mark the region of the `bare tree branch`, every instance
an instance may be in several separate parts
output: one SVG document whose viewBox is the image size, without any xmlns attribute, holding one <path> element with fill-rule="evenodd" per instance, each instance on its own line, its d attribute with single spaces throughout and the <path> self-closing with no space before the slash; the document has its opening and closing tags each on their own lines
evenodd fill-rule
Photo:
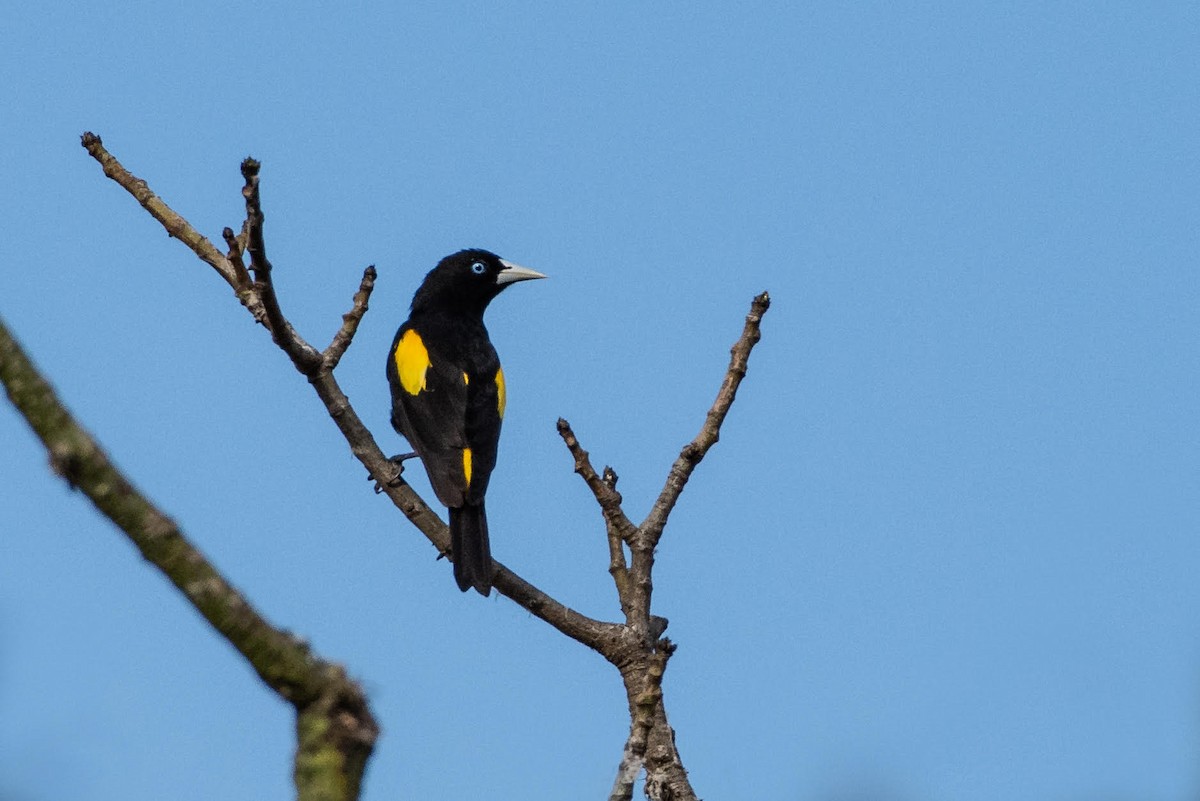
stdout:
<svg viewBox="0 0 1200 801">
<path fill-rule="evenodd" d="M 0 320 L 0 377 L 9 398 L 47 448 L 52 469 L 73 488 L 79 490 L 134 543 L 144 557 L 164 574 L 222 637 L 241 653 L 268 687 L 295 707 L 300 738 L 295 761 L 298 797 L 302 801 L 352 801 L 358 797 L 362 775 L 379 731 L 360 686 L 348 678 L 341 666 L 319 659 L 303 641 L 270 625 L 236 589 L 234 589 L 184 536 L 174 521 L 141 494 L 110 460 L 98 443 L 76 422 Z"/>
<path fill-rule="evenodd" d="M 615 488 L 615 478 L 611 483 L 604 480 L 591 465 L 588 452 L 583 450 L 569 423 L 561 417 L 557 423 L 557 430 L 575 460 L 574 472 L 580 475 L 592 491 L 601 509 L 608 527 L 614 529 L 624 540 L 628 540 L 636 532 L 636 527 L 626 516 L 622 508 L 622 498 Z M 606 468 L 606 473 L 612 473 L 611 468 Z"/>
<path fill-rule="evenodd" d="M 322 355 L 300 337 L 283 315 L 278 299 L 272 276 L 272 266 L 266 255 L 263 227 L 264 217 L 261 207 L 259 184 L 260 162 L 247 157 L 242 163 L 241 168 L 245 183 L 242 191 L 246 208 L 246 251 L 250 256 L 250 269 L 255 275 L 255 286 L 259 291 L 266 313 L 268 327 L 276 344 L 286 353 L 300 372 L 310 377 L 322 365 Z"/>
<path fill-rule="evenodd" d="M 324 369 L 333 371 L 350 345 L 360 323 L 368 308 L 368 303 L 377 275 L 373 265 L 366 268 L 359 289 L 354 295 L 352 309 L 343 316 L 343 323 L 328 347 L 323 353 Z"/>
<path fill-rule="evenodd" d="M 258 185 L 259 163 L 248 158 L 243 164 L 247 215 L 242 237 L 226 237 L 227 242 L 245 240 L 244 248 L 251 256 L 251 268 L 257 275 L 248 293 L 262 313 L 254 315 L 266 324 L 277 344 L 289 355 L 298 371 L 306 375 L 354 454 L 393 502 L 443 555 L 449 551 L 449 530 L 436 514 L 406 482 L 392 483 L 396 467 L 382 452 L 335 379 L 331 367 L 299 335 L 284 318 L 274 291 L 271 266 L 266 257 Z M 596 621 L 568 608 L 497 562 L 493 583 L 500 592 L 563 633 L 597 650 L 622 638 L 622 632 L 618 624 Z M 89 154 L 104 166 L 107 175 L 136 197 L 138 192 L 151 193 L 145 182 L 132 176 L 103 146 L 99 136 L 84 134 L 83 143 Z M 159 201 L 172 223 L 182 230 L 195 232 L 187 221 Z M 197 235 L 179 239 L 204 260 L 205 255 L 191 244 L 204 238 Z M 316 361 L 309 360 L 309 352 L 315 355 Z"/>
<path fill-rule="evenodd" d="M 244 294 L 250 288 L 242 279 L 244 269 L 239 272 L 227 256 L 223 254 L 205 237 L 198 232 L 154 193 L 149 188 L 146 182 L 129 173 L 103 146 L 100 137 L 90 132 L 82 134 L 82 145 L 102 167 L 105 175 L 126 189 L 166 230 L 168 234 L 182 242 L 200 258 L 212 266 L 233 289 L 256 317 L 260 316 L 262 306 L 250 304 Z"/>
<path fill-rule="evenodd" d="M 625 514 L 615 472 L 609 467 L 598 475 L 567 421 L 559 419 L 558 428 L 579 473 L 593 494 L 604 517 L 609 549 L 609 567 L 626 621 L 622 624 L 595 620 L 579 613 L 533 586 L 503 565 L 496 562 L 493 583 L 499 592 L 566 635 L 597 651 L 620 670 L 629 703 L 630 733 L 610 798 L 621 801 L 629 799 L 639 771 L 645 769 L 647 796 L 654 801 L 693 801 L 697 798 L 688 781 L 666 713 L 661 682 L 675 644 L 662 637 L 668 621 L 651 613 L 653 555 L 670 513 L 694 469 L 714 443 L 746 371 L 750 351 L 760 339 L 759 324 L 770 303 L 765 292 L 754 299 L 741 336 L 731 350 L 731 361 L 721 388 L 697 437 L 683 448 L 645 522 L 636 527 Z M 450 547 L 446 525 L 406 482 L 395 480 L 395 464 L 384 456 L 332 374 L 349 345 L 365 312 L 376 276 L 373 267 L 366 270 L 350 311 L 328 348 L 320 354 L 303 340 L 284 317 L 273 283 L 271 265 L 266 256 L 258 180 L 260 164 L 249 158 L 242 164 L 247 215 L 239 235 L 226 228 L 223 234 L 229 255 L 222 255 L 117 162 L 91 133 L 84 136 L 84 145 L 108 175 L 134 195 L 163 225 L 226 278 L 251 313 L 271 331 L 274 340 L 309 380 L 354 454 L 393 502 L 444 556 Z M 251 282 L 241 258 L 248 252 L 254 278 Z"/>
<path fill-rule="evenodd" d="M 647 743 L 654 725 L 656 706 L 661 703 L 662 697 L 661 683 L 668 655 L 664 652 L 656 664 L 656 669 L 648 669 L 630 674 L 627 686 L 631 715 L 630 734 L 626 742 L 609 801 L 629 801 L 637 778 L 646 763 Z M 641 682 L 640 686 L 630 682 L 635 679 Z"/>
<path fill-rule="evenodd" d="M 670 470 L 664 487 L 646 519 L 638 528 L 638 533 L 631 544 L 632 562 L 630 570 L 633 596 L 630 603 L 640 624 L 649 628 L 649 616 L 653 586 L 652 576 L 655 552 L 669 516 L 692 473 L 711 447 L 718 441 L 720 428 L 735 398 L 738 387 L 746 374 L 749 356 L 753 348 L 761 338 L 760 323 L 770 304 L 769 293 L 763 292 L 752 300 L 742 333 L 731 349 L 731 360 L 720 389 L 700 431 L 694 440 L 685 445 Z"/>
<path fill-rule="evenodd" d="M 581 476 L 596 498 L 606 523 L 606 532 L 609 548 L 609 572 L 615 584 L 621 608 L 628 624 L 631 611 L 628 607 L 628 601 L 631 596 L 629 584 L 630 578 L 623 546 L 636 534 L 637 529 L 624 513 L 622 506 L 622 497 L 616 489 L 617 477 L 611 467 L 606 467 L 603 478 L 597 474 L 590 462 L 589 454 L 581 446 L 569 423 L 561 417 L 556 424 L 559 433 L 574 459 L 576 473 Z"/>
<path fill-rule="evenodd" d="M 645 725 L 646 739 L 644 748 L 645 758 L 645 793 L 653 801 L 672 801 L 676 799 L 696 799 L 676 746 L 674 730 L 668 724 L 662 690 L 662 681 L 669 658 L 674 653 L 675 645 L 664 638 L 658 644 L 649 661 L 645 674 L 643 691 L 635 698 L 640 718 L 650 721 Z"/>
<path fill-rule="evenodd" d="M 610 792 L 609 801 L 631 801 L 636 781 L 644 767 L 644 742 L 641 753 L 635 752 L 634 747 L 635 735 L 631 730 L 631 734 L 625 745 L 621 760 L 618 766 L 617 774 Z M 638 727 L 638 723 L 634 722 L 633 727 Z"/>
<path fill-rule="evenodd" d="M 606 525 L 606 537 L 609 548 L 609 566 L 608 570 L 617 590 L 622 613 L 626 616 L 627 625 L 630 620 L 631 612 L 627 602 L 631 595 L 629 583 L 630 577 L 625 549 L 630 537 L 637 531 L 631 523 L 627 532 L 613 525 Z M 601 480 L 616 496 L 618 507 L 622 500 L 620 494 L 616 491 L 617 475 L 611 467 L 606 466 Z M 628 519 L 624 518 L 624 523 L 629 523 Z"/>
<path fill-rule="evenodd" d="M 221 233 L 228 249 L 227 257 L 233 268 L 238 286 L 250 287 L 252 281 L 244 265 L 243 258 L 245 250 L 245 235 L 235 236 L 231 228 L 225 227 Z"/>
<path fill-rule="evenodd" d="M 769 294 L 765 291 L 753 299 L 742 334 L 731 348 L 731 360 L 721 387 L 701 429 L 694 440 L 685 446 L 670 470 L 666 484 L 641 527 L 642 533 L 657 544 L 669 516 L 694 469 L 718 440 L 721 426 L 735 398 L 737 390 L 747 371 L 748 360 L 753 347 L 761 340 L 760 323 L 770 304 Z"/>
<path fill-rule="evenodd" d="M 598 476 L 568 423 L 560 418 L 558 430 L 575 460 L 575 470 L 587 484 L 604 514 L 610 547 L 610 567 L 628 628 L 639 645 L 627 652 L 629 662 L 615 661 L 622 674 L 630 707 L 631 729 L 610 795 L 610 801 L 629 801 L 639 770 L 646 770 L 645 794 L 655 801 L 672 801 L 695 798 L 668 723 L 661 685 L 667 662 L 675 646 L 661 636 L 667 625 L 666 620 L 651 613 L 654 555 L 668 517 L 692 472 L 715 442 L 747 368 L 750 352 L 761 337 L 759 322 L 769 307 L 769 296 L 765 292 L 754 298 L 742 333 L 731 349 L 731 361 L 718 394 L 697 437 L 685 447 L 672 467 L 665 486 L 644 523 L 633 527 L 623 512 L 621 495 L 615 491 L 616 474 L 608 467 L 603 477 Z M 627 543 L 633 563 L 627 567 L 623 548 Z"/>
</svg>

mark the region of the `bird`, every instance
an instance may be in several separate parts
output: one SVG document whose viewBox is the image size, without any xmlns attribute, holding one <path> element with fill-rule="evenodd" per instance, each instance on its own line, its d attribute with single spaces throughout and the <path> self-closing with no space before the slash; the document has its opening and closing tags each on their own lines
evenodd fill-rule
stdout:
<svg viewBox="0 0 1200 801">
<path fill-rule="evenodd" d="M 386 364 L 391 396 L 391 423 L 416 451 L 393 458 L 402 472 L 404 459 L 419 456 L 439 501 L 448 508 L 453 572 L 458 588 L 465 593 L 471 587 L 484 596 L 491 594 L 493 569 L 485 507 L 485 496 L 496 459 L 507 394 L 504 373 L 482 318 L 490 302 L 512 283 L 547 277 L 542 273 L 505 260 L 484 249 L 465 249 L 444 258 L 428 273 L 413 297 L 409 318 L 397 329 Z"/>
</svg>

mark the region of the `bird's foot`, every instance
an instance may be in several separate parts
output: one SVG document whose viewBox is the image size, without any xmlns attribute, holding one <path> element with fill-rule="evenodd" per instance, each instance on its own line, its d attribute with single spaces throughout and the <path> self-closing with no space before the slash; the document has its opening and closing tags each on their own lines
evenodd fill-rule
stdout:
<svg viewBox="0 0 1200 801">
<path fill-rule="evenodd" d="M 395 466 L 395 474 L 385 482 L 376 481 L 374 489 L 377 494 L 382 493 L 386 487 L 395 487 L 405 483 L 402 477 L 404 468 L 404 462 L 419 455 L 415 452 L 400 454 L 390 457 L 389 461 Z M 372 480 L 373 476 L 368 476 L 368 480 Z"/>
</svg>

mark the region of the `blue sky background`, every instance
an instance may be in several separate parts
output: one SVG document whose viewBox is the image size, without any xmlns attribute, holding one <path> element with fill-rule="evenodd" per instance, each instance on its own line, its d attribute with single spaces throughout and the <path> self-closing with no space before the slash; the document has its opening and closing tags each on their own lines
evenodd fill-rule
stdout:
<svg viewBox="0 0 1200 801">
<path fill-rule="evenodd" d="M 301 634 L 365 683 L 383 728 L 364 799 L 595 798 L 607 793 L 628 727 L 620 683 L 610 666 L 506 601 L 460 594 L 429 546 L 369 484 L 309 388 L 211 270 L 161 230 L 78 146 L 87 129 L 210 238 L 241 222 L 239 160 L 261 158 L 268 242 L 286 312 L 310 342 L 327 344 L 367 263 L 381 271 L 370 311 L 337 376 L 386 450 L 403 448 L 388 426 L 384 353 L 420 278 L 443 254 L 481 245 L 553 277 L 506 292 L 488 314 L 509 382 L 509 412 L 488 505 L 497 557 L 565 602 L 595 617 L 616 615 L 600 517 L 553 427 L 565 415 L 597 462 L 617 468 L 630 516 L 644 516 L 673 458 L 702 422 L 753 294 L 768 288 L 775 302 L 723 437 L 689 485 L 660 549 L 655 601 L 679 647 L 664 688 L 681 750 L 701 797 L 860 801 L 1182 801 L 1200 793 L 1200 345 L 1200 155 L 1200 11 L 1194 3 L 842 4 L 381 4 L 50 4 L 7 9 L 0 27 L 0 313 L 109 453 L 272 620 Z M 48 473 L 42 449 L 13 411 L 0 408 L 0 796 L 6 800 L 288 798 L 293 716 L 89 504 Z"/>
</svg>

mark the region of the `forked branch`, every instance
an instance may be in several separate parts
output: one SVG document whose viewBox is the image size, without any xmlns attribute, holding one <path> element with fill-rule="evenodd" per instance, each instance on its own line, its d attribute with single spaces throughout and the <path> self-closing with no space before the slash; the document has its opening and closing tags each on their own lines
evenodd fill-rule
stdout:
<svg viewBox="0 0 1200 801">
<path fill-rule="evenodd" d="M 646 794 L 653 799 L 695 798 L 675 745 L 674 734 L 667 722 L 661 682 L 674 645 L 662 636 L 667 624 L 666 619 L 651 613 L 654 555 L 668 518 L 692 472 L 715 443 L 747 369 L 750 352 L 761 338 L 760 321 L 769 307 L 770 297 L 765 291 L 753 299 L 742 333 L 731 349 L 731 360 L 716 398 L 697 436 L 686 445 L 671 468 L 664 487 L 643 524 L 633 526 L 622 507 L 622 496 L 615 490 L 616 474 L 608 467 L 603 477 L 597 474 L 570 425 L 560 418 L 557 428 L 574 460 L 575 469 L 593 493 L 605 520 L 610 552 L 610 566 L 627 629 L 634 634 L 638 645 L 633 659 L 616 663 L 622 673 L 630 706 L 631 725 L 609 801 L 630 801 L 637 776 L 644 768 Z M 624 545 L 628 546 L 633 564 L 626 563 Z"/>
<path fill-rule="evenodd" d="M 596 650 L 619 669 L 626 691 L 632 725 L 610 799 L 628 801 L 637 776 L 644 768 L 646 794 L 654 801 L 688 801 L 696 798 L 680 759 L 663 701 L 662 678 L 675 645 L 662 637 L 668 621 L 651 613 L 653 555 L 669 516 L 692 472 L 715 442 L 746 370 L 750 352 L 760 338 L 759 324 L 770 303 L 765 292 L 754 299 L 742 334 L 734 345 L 724 381 L 697 437 L 683 448 L 669 473 L 664 487 L 642 525 L 634 525 L 623 510 L 615 472 L 608 467 L 599 475 L 566 420 L 559 420 L 558 430 L 573 457 L 575 469 L 589 487 L 603 514 L 609 547 L 609 564 L 625 623 L 604 622 L 581 615 L 496 562 L 493 585 L 498 591 L 566 635 Z M 223 236 L 228 252 L 222 253 L 118 163 L 94 134 L 84 134 L 83 145 L 102 166 L 106 175 L 128 190 L 168 231 L 219 272 L 313 387 L 354 454 L 397 507 L 443 554 L 450 548 L 446 525 L 407 483 L 393 480 L 394 464 L 385 457 L 334 378 L 333 371 L 349 346 L 367 307 L 377 274 L 367 267 L 352 305 L 328 347 L 321 353 L 304 341 L 285 318 L 273 282 L 273 268 L 266 256 L 257 160 L 248 159 L 242 164 L 246 217 L 237 236 L 227 227 Z M 250 259 L 249 271 L 242 260 L 246 254 Z"/>
<path fill-rule="evenodd" d="M 394 503 L 442 554 L 449 550 L 448 528 L 422 498 L 405 482 L 393 482 L 395 466 L 382 452 L 335 379 L 333 369 L 350 344 L 367 306 L 376 273 L 368 267 L 352 305 L 330 347 L 321 355 L 296 332 L 282 312 L 274 284 L 274 271 L 266 255 L 259 183 L 260 164 L 252 158 L 242 164 L 246 217 L 237 236 L 229 228 L 224 238 L 232 256 L 248 253 L 255 279 L 238 295 L 247 307 L 271 332 L 274 340 L 302 374 L 306 376 L 355 455 Z M 493 585 L 503 594 L 561 632 L 596 650 L 609 649 L 624 635 L 617 624 L 598 621 L 574 611 L 497 562 Z M 87 132 L 81 141 L 87 152 L 103 166 L 106 174 L 141 202 L 175 236 L 205 261 L 215 265 L 224 279 L 236 288 L 240 273 L 226 255 L 220 253 L 183 218 L 154 195 L 145 182 L 132 175 L 104 147 L 100 137 Z"/>
<path fill-rule="evenodd" d="M 242 161 L 241 170 L 245 181 L 242 192 L 245 201 L 246 217 L 244 228 L 246 235 L 245 251 L 250 257 L 250 271 L 255 275 L 255 286 L 261 298 L 266 314 L 266 322 L 275 342 L 289 357 L 300 372 L 310 377 L 322 366 L 322 357 L 314 348 L 302 339 L 283 315 L 272 277 L 272 266 L 267 257 L 263 230 L 264 216 L 261 206 L 259 183 L 260 163 L 251 157 Z"/>
</svg>

